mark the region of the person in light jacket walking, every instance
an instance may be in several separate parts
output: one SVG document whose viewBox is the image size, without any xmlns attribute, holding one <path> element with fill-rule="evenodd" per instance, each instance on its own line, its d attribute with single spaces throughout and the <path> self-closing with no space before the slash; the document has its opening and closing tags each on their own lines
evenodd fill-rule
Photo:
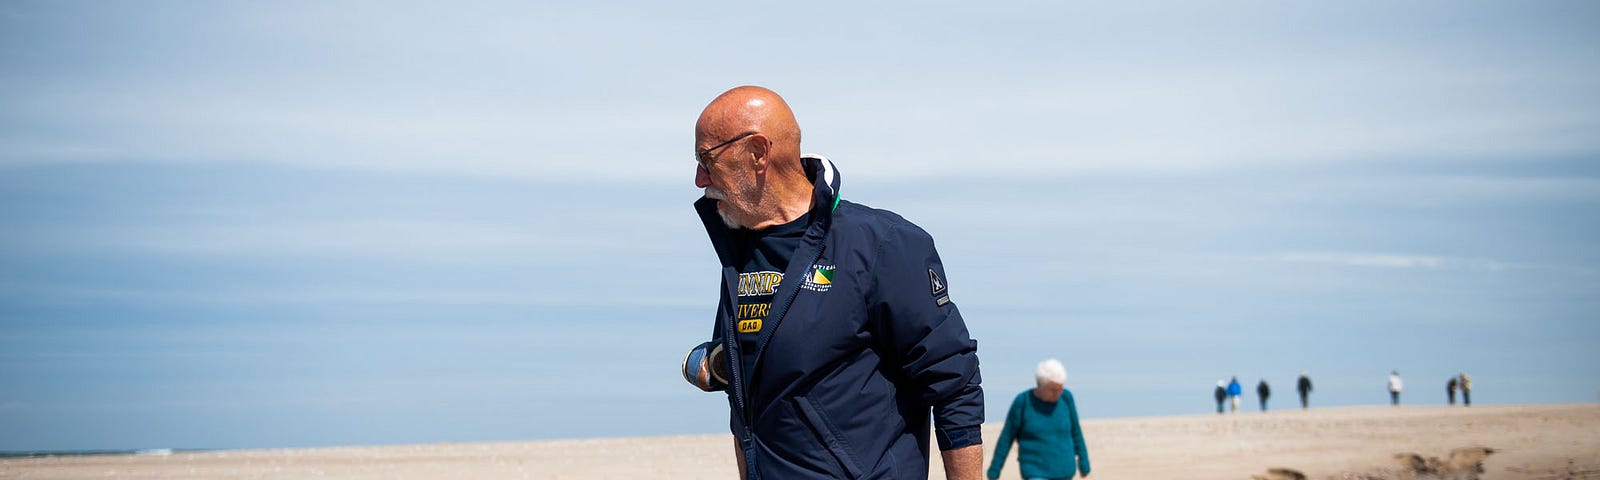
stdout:
<svg viewBox="0 0 1600 480">
<path fill-rule="evenodd" d="M 1227 392 L 1230 400 L 1231 408 L 1231 412 L 1237 412 L 1240 405 L 1240 399 L 1242 395 L 1242 387 L 1235 375 L 1231 380 L 1227 388 Z"/>
<path fill-rule="evenodd" d="M 1398 406 L 1400 395 L 1403 390 L 1403 382 L 1397 371 L 1392 371 L 1388 379 L 1387 384 L 1388 390 L 1390 394 L 1392 406 Z"/>
</svg>

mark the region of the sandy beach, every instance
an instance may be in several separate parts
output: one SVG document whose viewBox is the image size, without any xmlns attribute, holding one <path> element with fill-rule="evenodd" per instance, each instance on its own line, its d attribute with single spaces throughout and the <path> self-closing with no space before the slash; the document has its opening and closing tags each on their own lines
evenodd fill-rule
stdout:
<svg viewBox="0 0 1600 480">
<path fill-rule="evenodd" d="M 1425 457 L 1447 457 L 1453 448 L 1486 447 L 1495 451 L 1484 460 L 1482 479 L 1539 479 L 1600 478 L 1600 405 L 1593 404 L 1448 407 L 1350 407 L 1165 417 L 1085 420 L 1084 430 L 1094 468 L 1091 479 L 1250 479 L 1275 467 L 1292 468 L 1314 479 L 1404 478 L 1396 454 L 1415 453 Z M 0 479 L 163 478 L 210 479 L 480 479 L 735 478 L 736 471 L 727 434 L 544 441 L 196 452 L 165 455 L 124 455 L 0 459 Z M 1014 452 L 1001 478 L 1018 478 Z M 991 444 L 1000 431 L 997 423 L 985 426 L 985 442 Z M 938 459 L 934 459 L 934 478 L 942 478 Z"/>
</svg>

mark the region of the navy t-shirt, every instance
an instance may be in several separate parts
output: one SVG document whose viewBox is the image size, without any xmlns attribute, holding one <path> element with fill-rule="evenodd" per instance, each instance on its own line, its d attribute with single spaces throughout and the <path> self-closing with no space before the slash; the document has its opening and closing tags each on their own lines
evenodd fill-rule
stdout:
<svg viewBox="0 0 1600 480">
<path fill-rule="evenodd" d="M 809 212 L 790 222 L 757 230 L 736 230 L 735 237 L 740 266 L 737 293 L 737 309 L 735 313 L 735 325 L 741 353 L 742 370 L 748 376 L 754 366 L 760 343 L 770 331 L 766 318 L 772 307 L 774 296 L 782 280 L 790 258 L 800 245 L 809 220 Z"/>
</svg>

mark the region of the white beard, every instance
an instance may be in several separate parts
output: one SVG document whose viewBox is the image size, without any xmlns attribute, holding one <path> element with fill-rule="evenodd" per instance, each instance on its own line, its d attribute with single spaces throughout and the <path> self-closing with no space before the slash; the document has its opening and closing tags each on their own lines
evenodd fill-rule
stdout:
<svg viewBox="0 0 1600 480">
<path fill-rule="evenodd" d="M 733 214 L 721 208 L 716 209 L 719 216 L 726 226 L 732 229 L 739 229 L 744 227 Z M 705 198 L 727 202 L 726 194 L 717 188 L 709 186 L 705 188 Z"/>
<path fill-rule="evenodd" d="M 717 213 L 723 222 L 731 229 L 739 229 L 744 227 L 732 215 L 731 213 L 719 209 Z"/>
</svg>

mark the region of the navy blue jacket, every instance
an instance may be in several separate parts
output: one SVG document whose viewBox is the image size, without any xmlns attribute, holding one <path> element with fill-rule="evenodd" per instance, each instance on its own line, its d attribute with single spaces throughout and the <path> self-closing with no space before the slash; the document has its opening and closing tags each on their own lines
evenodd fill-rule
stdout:
<svg viewBox="0 0 1600 480">
<path fill-rule="evenodd" d="M 838 199 L 839 176 L 827 158 L 808 155 L 801 159 L 815 190 L 809 225 L 784 274 L 763 327 L 771 329 L 751 372 L 743 371 L 734 323 L 738 273 L 731 232 L 717 215 L 715 200 L 702 199 L 695 204 L 722 264 L 723 281 L 713 338 L 730 353 L 728 398 L 731 409 L 730 427 L 743 452 L 750 479 L 926 479 L 929 462 L 929 411 L 941 451 L 979 444 L 984 407 L 976 346 L 947 290 L 943 267 L 928 233 L 896 214 Z"/>
</svg>

